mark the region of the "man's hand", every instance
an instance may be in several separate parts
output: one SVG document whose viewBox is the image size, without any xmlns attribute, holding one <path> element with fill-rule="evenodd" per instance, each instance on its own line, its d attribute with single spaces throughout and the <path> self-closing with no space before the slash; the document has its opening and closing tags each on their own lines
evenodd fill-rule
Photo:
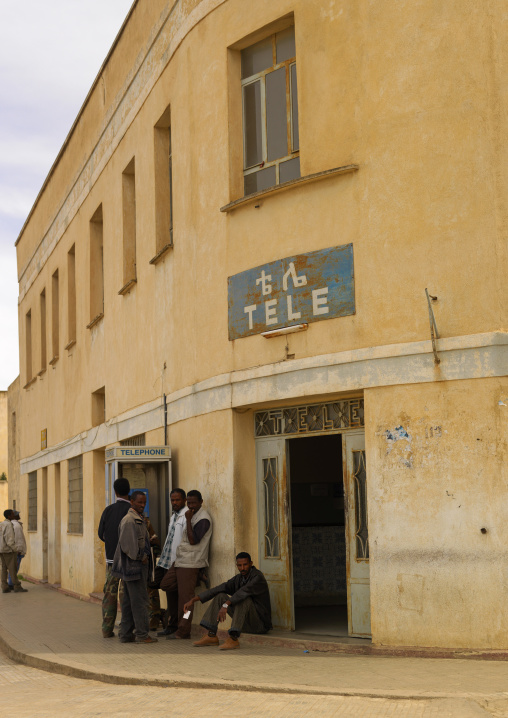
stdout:
<svg viewBox="0 0 508 718">
<path fill-rule="evenodd" d="M 150 536 L 150 543 L 153 544 L 159 539 L 155 533 L 151 538 Z"/>
<path fill-rule="evenodd" d="M 191 610 L 193 605 L 198 601 L 199 601 L 199 597 L 197 596 L 193 596 L 185 605 L 184 603 L 183 612 L 185 613 L 190 610 Z"/>
<path fill-rule="evenodd" d="M 226 620 L 227 614 L 227 607 L 222 606 L 218 614 L 218 620 L 219 622 L 223 622 Z"/>
<path fill-rule="evenodd" d="M 148 563 L 148 557 L 146 554 L 143 556 L 142 563 L 144 565 Z"/>
<path fill-rule="evenodd" d="M 193 516 L 195 512 L 195 510 L 193 509 L 188 509 L 185 514 L 185 518 L 188 520 L 190 520 Z"/>
</svg>

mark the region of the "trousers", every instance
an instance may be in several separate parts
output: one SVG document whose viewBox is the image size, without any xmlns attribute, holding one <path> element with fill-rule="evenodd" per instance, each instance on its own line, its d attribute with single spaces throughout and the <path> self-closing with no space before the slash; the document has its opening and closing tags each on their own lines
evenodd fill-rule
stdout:
<svg viewBox="0 0 508 718">
<path fill-rule="evenodd" d="M 258 615 L 251 597 L 249 597 L 239 603 L 228 607 L 228 614 L 232 619 L 232 624 L 229 630 L 229 634 L 239 635 L 243 632 L 254 634 L 259 634 L 266 633 L 266 629 Z M 200 624 L 211 632 L 216 633 L 218 626 L 218 614 L 221 607 L 231 597 L 224 593 L 220 593 L 211 600 Z"/>
<path fill-rule="evenodd" d="M 200 568 L 187 568 L 175 567 L 174 563 L 164 576 L 161 582 L 161 589 L 166 592 L 170 625 L 175 625 L 175 616 L 177 619 L 178 628 L 175 634 L 181 638 L 189 638 L 191 633 L 193 610 L 191 608 L 191 616 L 187 619 L 183 619 L 183 607 L 195 594 L 195 589 Z"/>
<path fill-rule="evenodd" d="M 1 567 L 1 582 L 2 590 L 7 590 L 9 587 L 7 579 L 8 573 L 11 576 L 14 587 L 21 587 L 21 584 L 17 576 L 17 558 L 18 554 L 15 552 L 0 553 Z"/>
<path fill-rule="evenodd" d="M 148 570 L 148 566 L 143 566 L 141 579 L 131 581 L 123 581 L 122 616 L 120 624 L 119 635 L 120 639 L 130 638 L 134 635 L 140 638 L 144 638 L 148 636 L 149 628 L 149 601 L 147 588 Z"/>
<path fill-rule="evenodd" d="M 23 555 L 18 553 L 17 556 L 17 572 L 19 572 L 20 563 L 21 563 L 23 556 Z M 9 572 L 8 585 L 11 587 L 13 587 L 13 583 L 11 574 Z"/>
<path fill-rule="evenodd" d="M 111 564 L 106 564 L 106 577 L 103 591 L 104 595 L 102 603 L 102 631 L 104 637 L 113 634 L 117 613 L 118 600 L 122 605 L 123 589 L 123 583 L 120 579 L 113 576 Z"/>
</svg>

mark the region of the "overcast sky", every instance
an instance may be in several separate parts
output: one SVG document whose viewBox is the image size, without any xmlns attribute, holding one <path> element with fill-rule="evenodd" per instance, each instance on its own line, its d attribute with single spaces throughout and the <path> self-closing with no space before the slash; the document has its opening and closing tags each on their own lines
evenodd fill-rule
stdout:
<svg viewBox="0 0 508 718">
<path fill-rule="evenodd" d="M 19 373 L 17 326 L 17 275 L 14 243 L 48 172 L 132 4 L 132 0 L 25 0 L 21 3 L 10 0 L 0 0 L 0 348 L 0 390 L 6 389 Z"/>
</svg>

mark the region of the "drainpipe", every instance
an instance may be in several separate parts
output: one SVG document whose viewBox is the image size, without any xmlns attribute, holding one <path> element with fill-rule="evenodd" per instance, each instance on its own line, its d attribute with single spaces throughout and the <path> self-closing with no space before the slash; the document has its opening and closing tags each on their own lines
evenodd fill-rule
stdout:
<svg viewBox="0 0 508 718">
<path fill-rule="evenodd" d="M 167 446 L 167 405 L 166 394 L 163 395 L 164 403 L 164 446 Z"/>
</svg>

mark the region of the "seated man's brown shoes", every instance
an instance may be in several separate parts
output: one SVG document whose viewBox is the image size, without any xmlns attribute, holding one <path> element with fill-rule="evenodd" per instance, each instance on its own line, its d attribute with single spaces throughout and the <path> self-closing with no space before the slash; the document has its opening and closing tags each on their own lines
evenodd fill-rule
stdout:
<svg viewBox="0 0 508 718">
<path fill-rule="evenodd" d="M 219 647 L 219 650 L 230 650 L 235 649 L 240 647 L 239 640 L 231 637 L 232 636 L 228 636 L 228 637 L 224 643 Z"/>
<path fill-rule="evenodd" d="M 198 647 L 209 646 L 215 646 L 219 645 L 219 640 L 217 636 L 213 636 L 205 635 L 200 640 L 196 641 L 193 645 Z"/>
</svg>

